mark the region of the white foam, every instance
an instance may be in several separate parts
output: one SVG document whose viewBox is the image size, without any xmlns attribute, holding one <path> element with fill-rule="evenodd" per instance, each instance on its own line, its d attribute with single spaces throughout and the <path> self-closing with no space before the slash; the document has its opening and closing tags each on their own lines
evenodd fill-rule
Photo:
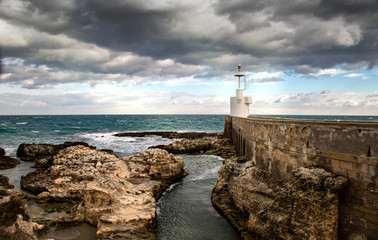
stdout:
<svg viewBox="0 0 378 240">
<path fill-rule="evenodd" d="M 174 183 L 168 187 L 165 191 L 166 192 L 171 192 L 175 187 L 181 183 L 182 182 L 177 182 L 175 183 Z"/>
<path fill-rule="evenodd" d="M 17 147 L 9 147 L 6 146 L 2 148 L 5 150 L 7 156 L 15 157 L 15 155 L 16 157 Z"/>
<path fill-rule="evenodd" d="M 19 125 L 24 125 L 28 123 L 29 122 L 20 122 L 15 124 Z"/>
<path fill-rule="evenodd" d="M 168 144 L 174 141 L 171 139 L 165 139 L 158 136 L 136 137 L 121 137 L 113 136 L 118 132 L 110 132 L 106 133 L 85 133 L 77 134 L 76 137 L 83 141 L 95 146 L 100 149 L 102 148 L 111 149 L 115 152 L 123 156 L 128 155 L 136 154 L 142 152 L 146 150 L 151 146 L 163 144 Z"/>
<path fill-rule="evenodd" d="M 189 179 L 193 181 L 203 180 L 206 179 L 217 178 L 217 175 L 220 168 L 220 166 L 217 166 L 217 167 L 205 170 L 202 174 L 195 176 L 190 177 Z"/>
</svg>

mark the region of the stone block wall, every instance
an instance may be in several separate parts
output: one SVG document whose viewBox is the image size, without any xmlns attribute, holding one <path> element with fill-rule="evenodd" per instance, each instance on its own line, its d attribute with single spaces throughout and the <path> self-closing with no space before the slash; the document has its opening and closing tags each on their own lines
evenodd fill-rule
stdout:
<svg viewBox="0 0 378 240">
<path fill-rule="evenodd" d="M 232 127 L 228 126 L 225 130 L 225 136 L 230 135 L 239 155 L 253 161 L 258 167 L 283 180 L 287 180 L 293 177 L 292 171 L 300 167 L 319 167 L 335 174 L 348 178 L 349 184 L 341 193 L 339 205 L 339 227 L 338 231 L 339 239 L 375 239 L 378 232 L 378 180 L 377 176 L 378 168 L 378 122 L 330 121 L 284 119 L 257 117 L 242 118 L 234 117 L 226 117 L 226 123 L 232 122 Z"/>
</svg>

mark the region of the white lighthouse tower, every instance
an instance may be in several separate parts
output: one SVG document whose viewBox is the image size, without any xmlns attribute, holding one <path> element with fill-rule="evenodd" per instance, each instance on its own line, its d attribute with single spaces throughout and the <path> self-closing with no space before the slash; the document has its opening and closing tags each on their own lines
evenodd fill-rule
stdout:
<svg viewBox="0 0 378 240">
<path fill-rule="evenodd" d="M 230 100 L 230 110 L 231 116 L 244 117 L 250 116 L 249 115 L 249 105 L 252 104 L 252 97 L 244 97 L 244 91 L 246 88 L 246 80 L 245 75 L 242 71 L 241 66 L 241 64 L 238 65 L 238 70 L 235 76 L 238 77 L 238 89 L 236 89 L 236 97 L 231 97 Z M 244 79 L 244 87 L 245 88 L 241 89 L 241 77 L 245 78 Z"/>
</svg>

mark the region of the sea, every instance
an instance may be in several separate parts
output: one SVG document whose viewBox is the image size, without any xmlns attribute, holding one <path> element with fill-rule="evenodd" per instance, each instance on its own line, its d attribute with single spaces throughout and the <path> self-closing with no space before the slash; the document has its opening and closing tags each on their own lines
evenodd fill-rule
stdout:
<svg viewBox="0 0 378 240">
<path fill-rule="evenodd" d="M 175 140 L 162 138 L 158 136 L 134 137 L 117 137 L 113 135 L 122 132 L 149 131 L 208 132 L 223 132 L 225 115 L 14 115 L 8 116 L 0 114 L 0 145 L 9 156 L 16 157 L 17 148 L 22 143 L 47 143 L 58 144 L 68 141 L 84 141 L 100 149 L 112 149 L 118 157 L 136 154 L 144 151 L 151 146 L 170 143 Z M 217 173 L 222 163 L 222 158 L 216 156 L 200 155 L 181 155 L 185 162 L 185 169 L 189 175 L 166 190 L 158 202 L 156 236 L 157 240 L 184 239 L 240 239 L 239 235 L 227 221 L 212 206 L 210 198 L 212 189 L 217 180 Z M 54 229 L 48 232 L 45 239 L 67 239 L 86 240 L 95 239 L 95 227 L 85 225 L 62 229 Z M 258 115 L 268 117 L 325 120 L 378 121 L 378 116 L 325 116 L 317 115 L 313 116 L 307 115 Z M 22 161 L 17 167 L 12 169 L 0 170 L 0 174 L 7 176 L 16 189 L 20 189 L 20 177 L 34 170 L 32 167 L 33 163 Z"/>
</svg>

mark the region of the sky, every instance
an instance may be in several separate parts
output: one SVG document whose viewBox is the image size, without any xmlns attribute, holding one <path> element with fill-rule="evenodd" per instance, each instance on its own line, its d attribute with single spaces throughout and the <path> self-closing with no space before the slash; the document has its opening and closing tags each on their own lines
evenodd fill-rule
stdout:
<svg viewBox="0 0 378 240">
<path fill-rule="evenodd" d="M 240 63 L 246 75 L 247 87 L 244 94 L 253 98 L 250 114 L 360 115 L 378 115 L 378 0 L 131 0 L 0 0 L 0 44 L 2 60 L 0 82 L 0 115 L 17 114 L 230 114 L 229 97 L 234 96 L 237 86 L 236 69 Z"/>
</svg>

